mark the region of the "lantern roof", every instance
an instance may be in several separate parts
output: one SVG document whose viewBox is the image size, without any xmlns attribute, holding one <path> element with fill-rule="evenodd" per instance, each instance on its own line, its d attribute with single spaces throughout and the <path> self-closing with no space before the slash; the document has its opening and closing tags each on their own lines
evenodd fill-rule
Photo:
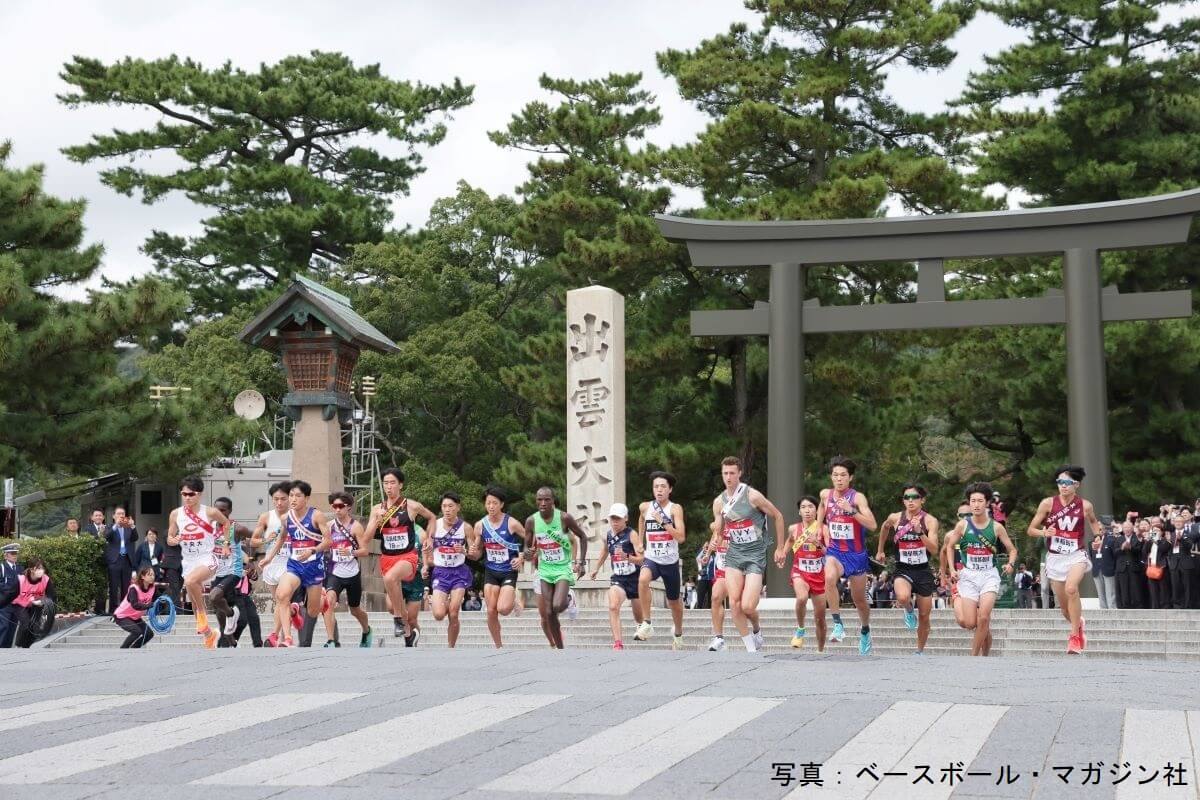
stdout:
<svg viewBox="0 0 1200 800">
<path fill-rule="evenodd" d="M 388 353 L 398 351 L 399 347 L 351 307 L 349 298 L 299 274 L 284 292 L 241 331 L 239 338 L 242 342 L 274 351 L 279 349 L 278 330 L 290 323 L 305 325 L 310 317 L 318 320 L 339 338 L 360 348 Z"/>
</svg>

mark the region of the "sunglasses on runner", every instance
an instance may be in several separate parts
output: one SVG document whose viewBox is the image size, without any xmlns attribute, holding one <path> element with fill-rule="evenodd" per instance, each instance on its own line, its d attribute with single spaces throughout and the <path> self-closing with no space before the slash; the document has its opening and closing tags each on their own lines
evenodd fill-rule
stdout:
<svg viewBox="0 0 1200 800">
<path fill-rule="evenodd" d="M 1077 482 L 1071 479 L 1057 479 L 1056 484 L 1063 487 L 1075 485 Z"/>
<path fill-rule="evenodd" d="M 966 519 L 972 516 L 973 515 L 969 512 L 958 513 L 958 518 L 962 519 Z"/>
<path fill-rule="evenodd" d="M 194 491 L 181 491 L 181 496 L 188 497 L 196 496 L 198 493 Z"/>
<path fill-rule="evenodd" d="M 907 493 L 901 496 L 905 500 L 917 500 L 921 499 L 921 495 L 916 493 Z"/>
<path fill-rule="evenodd" d="M 347 507 L 346 503 L 337 502 L 331 504 L 331 508 L 336 509 L 343 509 Z"/>
</svg>

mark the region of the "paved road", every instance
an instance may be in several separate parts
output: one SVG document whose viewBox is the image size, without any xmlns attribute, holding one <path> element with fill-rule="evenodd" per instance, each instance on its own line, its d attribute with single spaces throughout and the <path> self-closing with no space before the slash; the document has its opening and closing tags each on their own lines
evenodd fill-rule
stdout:
<svg viewBox="0 0 1200 800">
<path fill-rule="evenodd" d="M 1200 713 L 1195 702 L 1199 683 L 1194 665 L 1088 660 L 942 657 L 755 656 L 743 653 L 358 650 L 334 651 L 2 651 L 0 662 L 0 799 L 109 797 L 190 798 L 463 798 L 627 796 L 641 798 L 1072 798 L 1197 798 L 1194 748 L 1200 748 Z M 781 784 L 789 762 L 795 779 L 820 777 L 824 784 Z M 1183 765 L 1185 786 L 1164 769 L 1169 764 Z"/>
</svg>

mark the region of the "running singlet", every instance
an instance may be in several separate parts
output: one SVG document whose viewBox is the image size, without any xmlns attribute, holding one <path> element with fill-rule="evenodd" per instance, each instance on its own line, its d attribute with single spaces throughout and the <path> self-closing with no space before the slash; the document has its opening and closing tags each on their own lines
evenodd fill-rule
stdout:
<svg viewBox="0 0 1200 800">
<path fill-rule="evenodd" d="M 465 525 L 463 520 L 459 519 L 453 528 L 447 529 L 444 518 L 438 518 L 432 540 L 434 558 L 433 563 L 435 567 L 450 568 L 459 567 L 465 565 Z"/>
<path fill-rule="evenodd" d="M 753 506 L 748 499 L 750 487 L 743 483 L 738 486 L 731 498 L 723 492 L 721 496 L 725 535 L 729 541 L 729 546 L 735 549 L 739 546 L 751 545 L 762 540 L 766 524 L 766 517 L 764 513 Z"/>
<path fill-rule="evenodd" d="M 854 520 L 854 514 L 842 514 L 835 499 L 835 490 L 831 489 L 826 499 L 826 523 L 829 529 L 831 545 L 831 549 L 841 552 L 864 553 L 866 543 L 864 527 Z M 846 491 L 842 496 L 852 507 L 856 506 L 857 491 L 852 488 Z"/>
<path fill-rule="evenodd" d="M 232 575 L 240 578 L 244 573 L 242 543 L 236 539 L 235 523 L 230 521 L 225 532 L 219 535 L 216 540 L 213 551 L 217 561 L 215 577 L 224 577 Z"/>
<path fill-rule="evenodd" d="M 793 568 L 801 572 L 815 574 L 823 572 L 825 565 L 825 553 L 819 526 L 815 521 L 805 528 L 801 537 L 793 541 L 794 560 Z"/>
<path fill-rule="evenodd" d="M 262 553 L 269 553 L 272 546 L 281 533 L 283 528 L 283 522 L 276 511 L 273 508 L 268 511 L 268 520 L 266 529 L 264 533 L 264 538 L 262 548 Z M 290 549 L 289 542 L 285 539 L 281 546 L 278 556 L 287 559 L 290 555 Z"/>
<path fill-rule="evenodd" d="M 611 560 L 612 573 L 617 576 L 625 577 L 634 575 L 638 570 L 637 566 L 628 557 L 636 552 L 631 539 L 632 529 L 627 526 L 619 535 L 610 529 L 606 536 L 606 544 Z"/>
<path fill-rule="evenodd" d="M 315 508 L 309 508 L 302 519 L 297 519 L 294 513 L 290 511 L 285 521 L 285 530 L 290 548 L 289 559 L 296 561 L 294 555 L 296 551 L 313 549 L 321 543 L 322 537 L 313 525 L 312 519 L 315 512 Z"/>
<path fill-rule="evenodd" d="M 185 507 L 181 507 L 177 515 L 176 521 L 179 532 L 182 556 L 184 560 L 193 560 L 212 553 L 214 547 L 216 528 L 215 524 L 209 520 L 207 508 L 201 504 L 194 514 Z"/>
<path fill-rule="evenodd" d="M 521 552 L 524 545 L 523 540 L 514 536 L 509 529 L 510 516 L 505 513 L 499 526 L 494 527 L 489 519 L 485 516 L 482 521 L 484 552 L 485 550 L 485 568 L 491 572 L 500 573 L 509 573 L 513 571 L 511 563 Z"/>
<path fill-rule="evenodd" d="M 960 540 L 965 569 L 980 570 L 986 570 L 994 568 L 995 564 L 994 558 L 998 550 L 994 519 L 989 521 L 983 529 L 976 528 L 972 520 L 968 517 L 964 533 Z"/>
<path fill-rule="evenodd" d="M 1059 496 L 1053 496 L 1051 511 L 1043 526 L 1052 530 L 1048 544 L 1049 552 L 1062 555 L 1071 554 L 1084 548 L 1083 537 L 1084 532 L 1083 519 L 1084 518 L 1082 498 L 1076 497 L 1064 507 Z"/>
<path fill-rule="evenodd" d="M 416 550 L 416 538 L 412 521 L 407 508 L 407 498 L 397 506 L 389 507 L 386 502 L 381 505 L 387 515 L 375 537 L 381 542 L 380 551 L 382 555 L 393 556 L 399 555 Z"/>
<path fill-rule="evenodd" d="M 560 564 L 569 562 L 572 557 L 572 544 L 562 529 L 561 510 L 555 509 L 552 520 L 547 522 L 540 512 L 534 514 L 534 530 L 539 562 L 547 564 Z"/>
<path fill-rule="evenodd" d="M 330 560 L 334 573 L 337 577 L 350 578 L 359 573 L 359 564 L 354 552 L 359 545 L 353 534 L 353 523 L 343 526 L 336 518 L 331 521 L 330 529 L 332 544 L 330 551 Z"/>
<path fill-rule="evenodd" d="M 922 537 L 928 534 L 925 521 L 926 513 L 922 511 L 914 518 L 906 517 L 906 512 L 901 512 L 900 519 L 895 531 L 895 541 L 898 553 L 897 558 L 901 565 L 913 567 L 923 567 L 928 565 L 929 561 L 928 552 Z"/>
<path fill-rule="evenodd" d="M 679 561 L 678 543 L 668 529 L 666 523 L 673 522 L 673 503 L 669 502 L 665 507 L 652 500 L 646 514 L 645 523 L 645 556 L 654 562 L 664 565 L 670 565 Z"/>
</svg>

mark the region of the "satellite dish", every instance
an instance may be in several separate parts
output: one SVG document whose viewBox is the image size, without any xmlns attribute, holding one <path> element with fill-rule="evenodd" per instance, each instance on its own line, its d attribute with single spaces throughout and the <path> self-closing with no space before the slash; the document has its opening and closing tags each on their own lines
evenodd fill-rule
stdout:
<svg viewBox="0 0 1200 800">
<path fill-rule="evenodd" d="M 236 397 L 233 404 L 234 412 L 240 417 L 247 420 L 255 420 L 262 416 L 266 408 L 265 399 L 261 393 L 252 389 L 241 391 Z"/>
</svg>

